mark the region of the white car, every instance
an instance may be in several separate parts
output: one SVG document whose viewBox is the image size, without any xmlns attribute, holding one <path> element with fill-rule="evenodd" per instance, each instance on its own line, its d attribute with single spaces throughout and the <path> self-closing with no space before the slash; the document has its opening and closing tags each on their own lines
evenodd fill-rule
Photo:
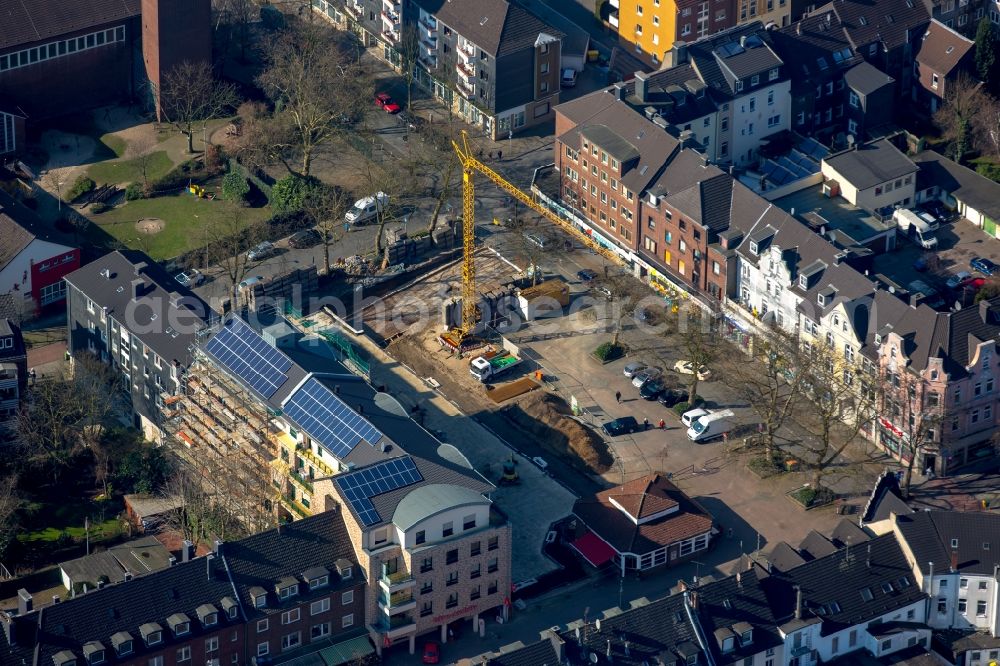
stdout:
<svg viewBox="0 0 1000 666">
<path fill-rule="evenodd" d="M 637 388 L 641 388 L 647 381 L 659 378 L 662 374 L 662 368 L 651 366 L 643 369 L 632 376 L 632 385 Z"/>
<path fill-rule="evenodd" d="M 957 288 L 959 285 L 967 279 L 972 277 L 971 273 L 967 271 L 960 271 L 947 280 L 946 285 L 948 288 L 953 289 Z"/>
<path fill-rule="evenodd" d="M 389 196 L 383 192 L 379 191 L 374 195 L 368 196 L 355 202 L 354 206 L 345 215 L 345 221 L 350 224 L 359 225 L 364 223 L 376 217 L 380 211 L 384 211 L 389 202 Z"/>
<path fill-rule="evenodd" d="M 708 410 L 701 408 L 695 408 L 683 413 L 681 416 L 681 420 L 684 425 L 689 428 L 691 427 L 692 423 L 701 417 L 710 414 Z"/>
<path fill-rule="evenodd" d="M 638 373 L 644 370 L 648 367 L 646 363 L 639 361 L 634 361 L 624 365 L 623 372 L 624 376 L 630 379 L 634 377 Z"/>
<path fill-rule="evenodd" d="M 674 371 L 682 374 L 691 375 L 695 374 L 695 369 L 692 361 L 679 361 L 673 367 Z M 707 381 L 711 376 L 711 372 L 706 366 L 702 365 L 697 370 L 697 377 L 699 381 Z"/>
<path fill-rule="evenodd" d="M 180 284 L 187 287 L 192 288 L 203 283 L 205 278 L 203 274 L 196 269 L 189 269 L 175 276 L 175 280 Z"/>
</svg>

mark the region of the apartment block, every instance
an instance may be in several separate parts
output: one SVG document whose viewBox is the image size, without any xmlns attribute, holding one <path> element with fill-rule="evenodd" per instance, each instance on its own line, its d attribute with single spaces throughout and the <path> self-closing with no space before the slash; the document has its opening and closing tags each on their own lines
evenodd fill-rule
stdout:
<svg viewBox="0 0 1000 666">
<path fill-rule="evenodd" d="M 68 351 L 73 355 L 89 352 L 119 370 L 123 380 L 122 387 L 131 398 L 135 427 L 140 428 L 149 439 L 162 439 L 163 409 L 167 399 L 180 393 L 183 374 L 193 360 L 192 347 L 212 313 L 206 303 L 178 283 L 148 256 L 136 251 L 115 251 L 65 276 L 68 337 Z"/>
<path fill-rule="evenodd" d="M 342 516 L 333 512 L 232 542 L 217 541 L 211 554 L 172 564 L 165 569 L 134 578 L 127 571 L 122 582 L 111 584 L 99 583 L 96 590 L 40 605 L 26 589 L 19 590 L 18 610 L 1 613 L 0 659 L 3 663 L 36 666 L 100 666 L 108 663 L 129 666 L 172 666 L 279 663 L 298 658 L 317 658 L 321 649 L 330 664 L 357 663 L 375 651 L 359 624 L 366 581 L 353 558 Z"/>
<path fill-rule="evenodd" d="M 15 418 L 28 386 L 29 374 L 25 344 L 19 327 L 9 319 L 0 319 L 0 442 L 14 439 Z"/>
<path fill-rule="evenodd" d="M 676 42 L 688 42 L 703 38 L 731 27 L 737 24 L 737 0 L 611 0 L 609 11 L 609 24 L 617 29 L 621 45 L 650 65 L 659 66 L 669 60 L 669 53 Z M 777 0 L 783 5 L 787 0 Z M 757 1 L 753 0 L 756 9 Z"/>
</svg>

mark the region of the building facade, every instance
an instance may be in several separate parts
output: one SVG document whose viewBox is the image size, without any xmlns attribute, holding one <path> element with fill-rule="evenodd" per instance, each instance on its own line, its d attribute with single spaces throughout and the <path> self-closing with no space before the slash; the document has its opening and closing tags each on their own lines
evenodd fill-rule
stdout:
<svg viewBox="0 0 1000 666">
<path fill-rule="evenodd" d="M 15 437 L 15 420 L 22 400 L 25 396 L 29 381 L 29 373 L 26 349 L 20 328 L 9 319 L 1 319 L 0 324 L 0 441 L 12 441 Z"/>
</svg>

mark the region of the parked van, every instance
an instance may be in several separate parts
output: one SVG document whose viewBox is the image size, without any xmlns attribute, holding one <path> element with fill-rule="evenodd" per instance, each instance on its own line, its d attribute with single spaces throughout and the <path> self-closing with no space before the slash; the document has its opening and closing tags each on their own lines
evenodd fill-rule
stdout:
<svg viewBox="0 0 1000 666">
<path fill-rule="evenodd" d="M 375 218 L 379 212 L 385 209 L 389 201 L 389 196 L 383 192 L 378 192 L 377 194 L 358 200 L 351 209 L 345 215 L 345 221 L 354 225 L 361 225 Z"/>
<path fill-rule="evenodd" d="M 707 441 L 719 437 L 730 430 L 734 423 L 735 413 L 731 410 L 723 410 L 700 416 L 692 422 L 687 432 L 687 436 L 691 441 L 698 442 Z"/>
<path fill-rule="evenodd" d="M 896 222 L 898 228 L 903 232 L 912 240 L 923 248 L 928 249 L 936 248 L 938 244 L 938 240 L 934 234 L 931 224 L 915 212 L 911 210 L 899 208 L 895 210 L 893 214 L 893 218 Z"/>
</svg>

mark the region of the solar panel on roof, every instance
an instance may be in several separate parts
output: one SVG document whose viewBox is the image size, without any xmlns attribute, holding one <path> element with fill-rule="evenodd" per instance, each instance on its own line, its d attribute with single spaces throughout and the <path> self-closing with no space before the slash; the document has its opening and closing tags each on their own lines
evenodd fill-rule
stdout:
<svg viewBox="0 0 1000 666">
<path fill-rule="evenodd" d="M 265 398 L 270 398 L 287 379 L 286 372 L 292 367 L 292 362 L 286 355 L 269 344 L 247 324 L 237 317 L 233 317 L 213 336 L 206 346 L 205 350 L 249 387 Z"/>
<path fill-rule="evenodd" d="M 335 477 L 336 482 L 341 491 L 365 526 L 376 524 L 382 520 L 371 501 L 373 497 L 420 482 L 423 478 L 412 459 L 408 456 L 384 461 L 360 470 Z"/>
<path fill-rule="evenodd" d="M 309 378 L 283 405 L 283 413 L 313 438 L 337 457 L 343 459 L 362 441 L 374 446 L 384 435 L 368 421 L 349 407 L 327 387 L 314 378 Z"/>
</svg>

